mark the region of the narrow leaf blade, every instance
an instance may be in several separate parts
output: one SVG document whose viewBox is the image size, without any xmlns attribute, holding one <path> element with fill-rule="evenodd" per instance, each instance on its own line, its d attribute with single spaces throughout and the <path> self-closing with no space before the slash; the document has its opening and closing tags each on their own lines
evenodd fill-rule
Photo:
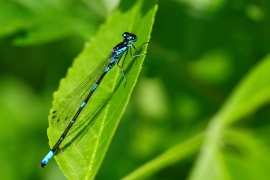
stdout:
<svg viewBox="0 0 270 180">
<path fill-rule="evenodd" d="M 93 179 L 98 171 L 122 115 L 124 111 L 136 82 L 143 63 L 144 56 L 134 59 L 127 57 L 124 68 L 128 79 L 128 82 L 125 88 L 122 76 L 116 65 L 106 76 L 92 97 L 69 134 L 61 145 L 62 150 L 57 154 L 55 158 L 64 174 L 70 179 Z M 145 2 L 141 0 L 135 3 L 124 1 L 116 11 L 109 17 L 107 21 L 100 29 L 90 43 L 86 45 L 83 51 L 75 61 L 67 76 L 61 83 L 59 90 L 54 94 L 54 108 L 74 89 L 78 86 L 78 82 L 82 82 L 109 53 L 116 44 L 122 41 L 121 35 L 125 31 L 135 32 L 139 39 L 134 45 L 138 46 L 143 43 L 149 41 L 152 27 L 156 10 L 155 1 L 149 1 Z M 62 133 L 58 128 L 53 128 L 50 126 L 48 130 L 48 134 L 50 141 L 51 148 Z M 146 46 L 138 53 L 145 53 Z"/>
</svg>

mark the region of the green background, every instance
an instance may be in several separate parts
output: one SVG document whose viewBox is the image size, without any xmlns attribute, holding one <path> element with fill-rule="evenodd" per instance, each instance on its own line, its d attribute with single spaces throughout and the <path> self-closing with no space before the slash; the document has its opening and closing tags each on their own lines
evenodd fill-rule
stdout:
<svg viewBox="0 0 270 180">
<path fill-rule="evenodd" d="M 156 15 L 147 55 L 139 78 L 130 101 L 98 173 L 95 179 L 120 179 L 176 145 L 189 140 L 201 133 L 209 134 L 207 139 L 191 151 L 186 152 L 171 163 L 163 163 L 164 167 L 147 178 L 149 179 L 270 179 L 269 140 L 270 126 L 269 122 L 270 110 L 269 101 L 270 91 L 268 87 L 264 93 L 257 93 L 256 88 L 261 88 L 247 78 L 255 68 L 267 60 L 270 47 L 270 3 L 266 0 L 257 1 L 229 0 L 180 1 L 160 0 L 158 4 L 159 8 Z M 48 116 L 52 100 L 52 93 L 57 90 L 60 79 L 64 77 L 74 58 L 81 52 L 85 42 L 95 35 L 100 25 L 106 21 L 106 17 L 118 6 L 116 1 L 68 1 L 0 0 L 0 113 L 1 117 L 0 136 L 0 146 L 1 177 L 8 179 L 65 179 L 54 160 L 43 170 L 37 166 L 49 149 L 47 136 Z M 243 106 L 250 105 L 255 107 L 237 110 L 233 124 L 223 133 L 210 134 L 209 130 L 216 117 L 220 117 L 230 102 L 229 98 L 236 94 L 242 95 Z M 219 153 L 213 155 L 215 161 L 221 162 L 218 167 L 207 156 L 203 156 L 204 148 L 209 146 L 209 137 L 216 138 L 217 134 L 224 136 L 218 140 Z M 270 87 L 270 76 L 263 72 L 255 82 L 263 82 Z M 262 99 L 258 104 L 248 99 L 258 96 Z M 241 86 L 241 82 L 247 82 L 250 86 Z M 235 91 L 238 87 L 243 87 L 241 92 Z M 252 91 L 248 95 L 244 91 Z"/>
</svg>

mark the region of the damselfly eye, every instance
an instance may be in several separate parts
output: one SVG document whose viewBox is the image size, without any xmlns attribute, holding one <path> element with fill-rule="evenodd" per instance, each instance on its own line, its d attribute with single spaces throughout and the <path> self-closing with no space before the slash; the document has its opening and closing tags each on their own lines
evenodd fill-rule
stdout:
<svg viewBox="0 0 270 180">
<path fill-rule="evenodd" d="M 123 38 L 124 38 L 134 42 L 138 41 L 137 40 L 137 36 L 134 34 L 127 32 L 125 32 L 122 34 Z"/>
<path fill-rule="evenodd" d="M 137 40 L 137 36 L 135 35 L 133 35 L 131 40 L 134 42 L 138 41 Z"/>
<path fill-rule="evenodd" d="M 125 38 L 130 35 L 129 34 L 128 32 L 124 32 L 122 35 L 123 38 Z"/>
</svg>

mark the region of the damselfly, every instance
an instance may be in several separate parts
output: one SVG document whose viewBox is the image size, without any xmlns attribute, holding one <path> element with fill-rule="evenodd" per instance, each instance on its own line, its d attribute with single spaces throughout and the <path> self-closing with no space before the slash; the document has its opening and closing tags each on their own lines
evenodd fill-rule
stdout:
<svg viewBox="0 0 270 180">
<path fill-rule="evenodd" d="M 61 118 L 63 118 L 62 114 L 67 118 L 73 117 L 68 125 L 62 134 L 59 139 L 53 147 L 40 163 L 40 167 L 44 167 L 50 160 L 54 156 L 60 145 L 63 141 L 71 128 L 78 118 L 82 111 L 97 88 L 109 70 L 116 64 L 120 69 L 124 79 L 125 86 L 127 82 L 123 68 L 128 53 L 129 51 L 132 58 L 145 55 L 143 54 L 133 55 L 132 50 L 133 49 L 136 51 L 149 42 L 145 42 L 137 48 L 131 43 L 136 41 L 138 37 L 134 34 L 125 31 L 122 35 L 124 40 L 115 46 L 112 51 L 102 63 L 96 69 L 91 75 L 87 78 L 75 89 L 71 95 L 66 98 L 57 106 L 56 110 L 52 112 L 52 119 L 58 119 L 55 121 L 60 121 Z M 72 101 L 70 98 L 76 97 L 76 95 L 79 96 L 79 100 L 82 99 L 80 104 L 75 111 L 71 110 L 66 110 L 70 107 L 66 103 Z M 124 54 L 124 58 L 120 66 L 119 64 L 120 60 Z M 80 92 L 80 95 L 75 93 Z M 68 112 L 68 114 L 65 115 L 65 112 Z M 76 100 L 78 101 L 78 97 Z"/>
</svg>

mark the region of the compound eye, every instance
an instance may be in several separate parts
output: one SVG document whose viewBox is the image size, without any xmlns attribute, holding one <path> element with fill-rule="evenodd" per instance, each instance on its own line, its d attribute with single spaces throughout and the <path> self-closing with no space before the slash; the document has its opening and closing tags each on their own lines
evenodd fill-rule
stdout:
<svg viewBox="0 0 270 180">
<path fill-rule="evenodd" d="M 137 36 L 135 34 L 132 38 L 132 41 L 135 42 L 137 41 Z"/>
<path fill-rule="evenodd" d="M 126 38 L 128 35 L 127 31 L 126 33 L 125 31 L 122 35 L 123 38 Z"/>
</svg>

